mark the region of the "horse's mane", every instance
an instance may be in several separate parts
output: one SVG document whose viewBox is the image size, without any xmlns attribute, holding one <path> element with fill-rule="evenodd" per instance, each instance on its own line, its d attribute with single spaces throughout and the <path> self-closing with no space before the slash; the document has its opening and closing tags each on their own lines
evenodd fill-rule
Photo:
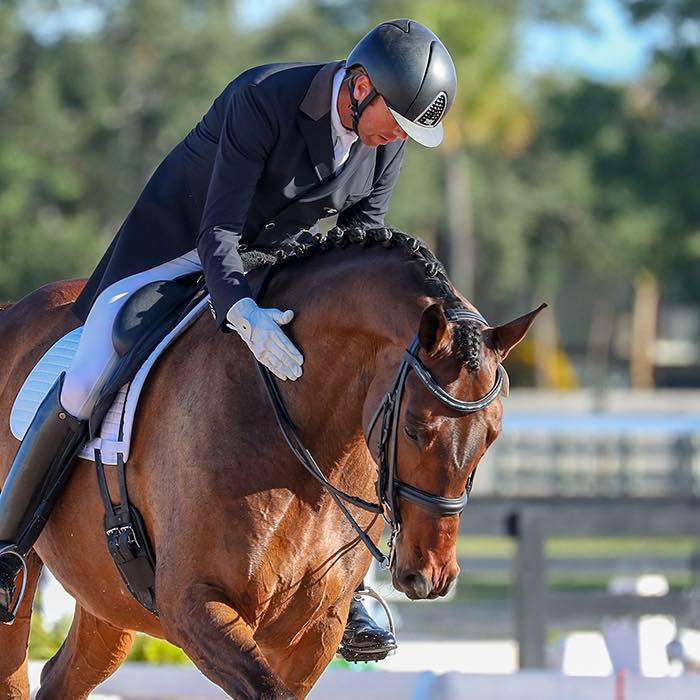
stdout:
<svg viewBox="0 0 700 700">
<path fill-rule="evenodd" d="M 430 295 L 441 300 L 445 308 L 465 308 L 461 301 L 456 295 L 444 267 L 427 245 L 421 240 L 395 228 L 366 228 L 360 227 L 346 228 L 334 227 L 326 235 L 314 234 L 308 242 L 292 242 L 277 250 L 265 263 L 273 265 L 279 265 L 305 259 L 317 254 L 353 245 L 365 248 L 372 246 L 380 246 L 386 249 L 398 248 L 408 255 L 417 264 L 421 280 L 427 287 Z M 460 321 L 454 326 L 452 354 L 466 366 L 469 372 L 475 372 L 479 370 L 482 353 L 482 338 L 479 324 L 472 321 Z"/>
</svg>

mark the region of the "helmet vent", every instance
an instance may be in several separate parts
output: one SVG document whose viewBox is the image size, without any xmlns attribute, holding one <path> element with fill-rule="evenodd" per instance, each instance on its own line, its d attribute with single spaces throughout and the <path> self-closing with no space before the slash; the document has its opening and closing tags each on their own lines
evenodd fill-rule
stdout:
<svg viewBox="0 0 700 700">
<path fill-rule="evenodd" d="M 436 98 L 433 101 L 415 121 L 418 124 L 429 127 L 435 126 L 441 119 L 445 112 L 447 104 L 447 97 L 445 92 L 440 92 Z"/>
</svg>

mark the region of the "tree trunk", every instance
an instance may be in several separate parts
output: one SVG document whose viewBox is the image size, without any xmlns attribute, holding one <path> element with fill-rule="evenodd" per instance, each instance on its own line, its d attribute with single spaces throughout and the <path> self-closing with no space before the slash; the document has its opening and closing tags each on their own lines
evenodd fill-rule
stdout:
<svg viewBox="0 0 700 700">
<path fill-rule="evenodd" d="M 602 393 L 607 388 L 610 351 L 614 327 L 615 313 L 615 308 L 608 295 L 603 295 L 596 298 L 592 308 L 588 339 L 586 361 L 587 379 L 589 386 Z"/>
<path fill-rule="evenodd" d="M 556 388 L 556 371 L 558 343 L 558 333 L 555 310 L 553 299 L 554 295 L 535 294 L 536 299 L 546 298 L 548 305 L 546 312 L 540 315 L 531 330 L 534 346 L 534 360 L 533 358 L 535 384 L 536 388 Z"/>
<path fill-rule="evenodd" d="M 472 299 L 474 290 L 475 250 L 474 242 L 472 197 L 469 160 L 466 150 L 462 149 L 447 154 L 444 159 L 445 167 L 447 222 L 447 230 L 440 232 L 443 238 L 438 247 L 445 252 L 443 261 L 454 284 L 467 298 Z"/>
<path fill-rule="evenodd" d="M 640 274 L 635 281 L 634 290 L 634 299 L 630 343 L 630 382 L 633 389 L 649 389 L 655 387 L 653 355 L 655 347 L 657 332 L 657 320 L 659 301 L 659 290 L 658 283 L 653 274 L 646 271 Z"/>
</svg>

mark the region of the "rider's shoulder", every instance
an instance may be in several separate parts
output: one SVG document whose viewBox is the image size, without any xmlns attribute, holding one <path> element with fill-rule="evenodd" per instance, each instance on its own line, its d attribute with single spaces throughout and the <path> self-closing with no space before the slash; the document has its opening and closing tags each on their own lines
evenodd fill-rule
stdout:
<svg viewBox="0 0 700 700">
<path fill-rule="evenodd" d="M 297 92 L 303 96 L 313 78 L 325 64 L 321 63 L 290 62 L 271 63 L 253 67 L 245 71 L 235 78 L 229 86 L 231 92 L 243 89 L 249 89 L 254 86 L 260 95 L 282 102 L 287 100 L 299 102 Z"/>
</svg>

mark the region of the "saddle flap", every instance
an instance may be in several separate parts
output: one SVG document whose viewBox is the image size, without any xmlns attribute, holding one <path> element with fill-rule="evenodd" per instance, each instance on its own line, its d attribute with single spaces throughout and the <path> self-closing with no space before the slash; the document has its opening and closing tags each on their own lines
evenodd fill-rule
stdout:
<svg viewBox="0 0 700 700">
<path fill-rule="evenodd" d="M 164 336 L 177 320 L 173 315 L 179 316 L 184 304 L 193 297 L 201 286 L 202 273 L 196 272 L 171 280 L 163 280 L 150 283 L 134 292 L 119 310 L 114 322 L 112 332 L 112 343 L 118 355 L 122 357 L 132 350 L 138 342 L 142 342 L 145 336 Z"/>
<path fill-rule="evenodd" d="M 178 324 L 206 293 L 203 275 L 197 271 L 172 280 L 155 282 L 145 286 L 133 294 L 120 310 L 113 325 L 113 344 L 121 359 L 112 374 L 101 388 L 90 419 L 90 437 L 95 436 L 115 397 L 123 386 L 130 382 L 157 346 Z"/>
</svg>

